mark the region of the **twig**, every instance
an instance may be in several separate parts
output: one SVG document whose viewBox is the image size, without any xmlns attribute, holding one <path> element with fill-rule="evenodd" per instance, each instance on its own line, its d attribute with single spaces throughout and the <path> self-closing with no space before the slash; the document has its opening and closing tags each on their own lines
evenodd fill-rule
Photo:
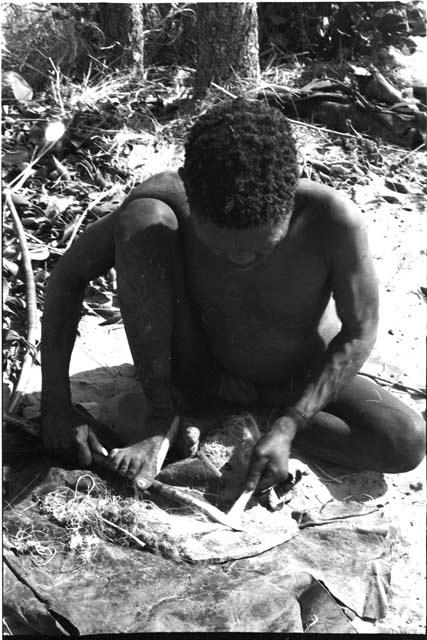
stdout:
<svg viewBox="0 0 427 640">
<path fill-rule="evenodd" d="M 233 518 L 228 516 L 205 500 L 201 500 L 179 489 L 163 483 L 154 479 L 149 487 L 150 491 L 175 503 L 192 507 L 195 511 L 203 513 L 215 521 L 225 525 L 235 530 L 242 531 L 243 527 Z"/>
<path fill-rule="evenodd" d="M 298 524 L 299 529 L 303 529 L 311 527 L 319 526 L 324 524 L 328 524 L 346 519 L 364 516 L 380 511 L 378 507 L 367 512 L 363 512 L 338 516 L 337 517 L 323 520 L 306 522 L 304 523 Z"/>
<path fill-rule="evenodd" d="M 65 250 L 69 249 L 74 241 L 79 229 L 90 210 L 106 197 L 112 193 L 116 188 L 114 184 L 109 190 L 98 195 L 98 197 L 93 200 L 80 215 L 77 220 L 70 238 L 68 242 Z"/>
<path fill-rule="evenodd" d="M 361 134 L 356 135 L 337 131 L 329 129 L 325 127 L 315 125 L 302 121 L 293 119 L 286 116 L 286 118 L 290 123 L 314 129 L 320 132 L 324 132 L 331 133 L 338 136 L 347 137 L 353 139 L 359 139 L 365 137 Z M 235 99 L 237 96 L 214 82 L 210 82 L 212 86 L 221 91 L 230 97 Z M 264 87 L 260 90 L 262 91 L 266 88 Z M 256 91 L 259 91 L 258 87 Z"/>
<path fill-rule="evenodd" d="M 31 161 L 19 175 L 7 185 L 8 190 L 9 189 L 13 188 L 14 193 L 21 188 L 27 179 L 31 174 L 31 172 L 34 166 L 57 142 L 57 140 L 45 145 L 39 155 L 33 158 Z"/>
<path fill-rule="evenodd" d="M 97 517 L 108 525 L 118 530 L 122 533 L 129 537 L 133 540 L 140 546 L 144 548 L 146 548 L 147 545 L 130 532 L 100 515 Z"/>
<path fill-rule="evenodd" d="M 386 384 L 396 389 L 419 395 L 421 397 L 426 398 L 426 391 L 421 388 L 412 387 L 377 375 L 366 373 L 362 371 L 358 374 L 367 377 L 377 382 Z"/>
<path fill-rule="evenodd" d="M 15 635 L 12 631 L 9 625 L 5 616 L 4 616 L 2 620 L 4 626 L 8 634 L 11 636 Z"/>
<path fill-rule="evenodd" d="M 26 385 L 27 385 L 30 372 L 37 349 L 35 346 L 39 324 L 37 316 L 36 289 L 29 250 L 25 235 L 24 228 L 12 200 L 11 191 L 7 190 L 5 194 L 7 203 L 11 212 L 13 220 L 17 233 L 22 255 L 22 261 L 25 275 L 26 293 L 27 327 L 27 342 L 34 346 L 34 350 L 28 348 L 23 361 L 21 371 L 8 405 L 8 412 L 13 413 L 16 409 Z"/>
<path fill-rule="evenodd" d="M 10 424 L 18 427 L 24 430 L 28 434 L 36 438 L 39 438 L 39 431 L 36 426 L 35 423 L 18 416 L 11 415 L 7 412 L 2 416 L 6 424 Z"/>
<path fill-rule="evenodd" d="M 237 97 L 237 96 L 219 85 L 212 81 L 211 84 L 212 86 L 221 91 L 230 97 L 234 99 Z"/>
<path fill-rule="evenodd" d="M 425 142 L 422 143 L 422 144 L 408 152 L 397 164 L 394 164 L 393 162 L 392 166 L 394 170 L 398 168 L 405 160 L 413 154 L 420 150 L 425 146 Z"/>
<path fill-rule="evenodd" d="M 335 482 L 341 484 L 342 482 L 341 478 L 335 477 L 326 472 L 322 467 L 315 463 L 311 463 L 312 466 L 316 469 L 322 474 L 325 479 L 325 477 Z"/>
<path fill-rule="evenodd" d="M 338 136 L 351 138 L 352 139 L 358 139 L 364 136 L 360 134 L 357 136 L 348 133 L 336 131 L 322 126 L 319 126 L 302 121 L 293 119 L 287 117 L 287 120 L 293 124 L 313 129 L 321 132 L 321 131 L 333 134 Z"/>
<path fill-rule="evenodd" d="M 13 506 L 17 501 L 20 496 L 39 480 L 42 476 L 42 472 L 40 471 L 27 483 L 25 487 L 23 487 L 19 493 L 14 496 L 13 497 L 11 502 L 8 501 L 8 505 L 12 508 L 14 507 Z"/>
</svg>

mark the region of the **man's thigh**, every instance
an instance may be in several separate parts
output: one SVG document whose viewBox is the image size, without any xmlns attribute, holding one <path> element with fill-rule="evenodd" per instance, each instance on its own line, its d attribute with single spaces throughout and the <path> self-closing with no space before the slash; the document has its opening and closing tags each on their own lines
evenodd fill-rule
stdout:
<svg viewBox="0 0 427 640">
<path fill-rule="evenodd" d="M 357 428 L 389 433 L 393 429 L 399 429 L 419 420 L 419 416 L 408 406 L 388 391 L 377 384 L 367 377 L 359 374 L 346 386 L 340 392 L 337 398 L 322 410 L 338 417 L 349 425 Z"/>
<path fill-rule="evenodd" d="M 120 304 L 127 333 L 134 333 L 134 342 L 140 341 L 144 327 L 136 319 L 141 317 L 150 328 L 151 339 L 146 341 L 145 348 L 150 350 L 142 354 L 141 360 L 154 360 L 154 349 L 163 349 L 164 353 L 170 352 L 174 386 L 201 386 L 209 372 L 209 353 L 199 318 L 190 299 L 185 267 L 183 232 L 175 215 L 168 205 L 155 199 L 143 198 L 132 202 L 120 212 L 115 235 L 116 257 Z M 142 283 L 140 291 L 136 290 L 135 282 Z"/>
</svg>

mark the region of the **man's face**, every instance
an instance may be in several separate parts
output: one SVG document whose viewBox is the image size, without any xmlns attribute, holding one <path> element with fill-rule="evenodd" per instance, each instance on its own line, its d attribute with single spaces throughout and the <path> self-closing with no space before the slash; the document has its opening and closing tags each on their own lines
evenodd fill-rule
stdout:
<svg viewBox="0 0 427 640">
<path fill-rule="evenodd" d="M 271 253 L 286 235 L 289 227 L 290 215 L 282 221 L 273 225 L 267 224 L 262 226 L 242 229 L 231 229 L 217 226 L 209 221 L 202 221 L 193 215 L 193 225 L 197 236 L 215 255 L 222 256 L 238 271 L 247 271 L 258 265 L 267 256 Z"/>
</svg>

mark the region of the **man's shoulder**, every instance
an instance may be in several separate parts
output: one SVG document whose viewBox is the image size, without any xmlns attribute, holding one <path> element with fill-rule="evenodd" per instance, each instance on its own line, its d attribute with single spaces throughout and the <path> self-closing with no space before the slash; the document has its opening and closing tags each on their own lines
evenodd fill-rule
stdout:
<svg viewBox="0 0 427 640">
<path fill-rule="evenodd" d="M 135 200 L 142 198 L 158 199 L 170 206 L 179 217 L 188 215 L 188 203 L 183 183 L 178 172 L 169 170 L 158 173 L 150 177 L 132 189 L 123 204 L 124 206 Z"/>
<path fill-rule="evenodd" d="M 301 214 L 312 222 L 323 226 L 329 230 L 337 229 L 358 229 L 363 226 L 363 221 L 361 213 L 357 207 L 346 194 L 326 185 L 306 179 L 301 179 L 298 184 L 296 195 L 296 204 Z"/>
<path fill-rule="evenodd" d="M 172 191 L 184 189 L 182 182 L 177 171 L 167 170 L 155 174 L 149 177 L 132 189 L 131 195 L 135 195 L 138 197 L 146 197 L 144 193 L 155 190 L 168 190 Z"/>
</svg>

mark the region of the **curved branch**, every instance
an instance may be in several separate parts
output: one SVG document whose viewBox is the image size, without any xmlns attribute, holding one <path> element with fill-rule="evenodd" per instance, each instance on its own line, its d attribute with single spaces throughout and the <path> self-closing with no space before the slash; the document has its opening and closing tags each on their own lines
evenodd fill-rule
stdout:
<svg viewBox="0 0 427 640">
<path fill-rule="evenodd" d="M 28 381 L 30 372 L 37 350 L 35 347 L 39 324 L 37 312 L 36 295 L 36 288 L 27 241 L 25 237 L 24 229 L 12 199 L 12 193 L 9 189 L 6 193 L 6 201 L 12 215 L 22 253 L 22 262 L 25 275 L 26 304 L 27 318 L 27 342 L 35 348 L 33 349 L 28 349 L 24 357 L 19 377 L 10 399 L 8 407 L 8 413 L 12 414 L 16 409 L 19 403 Z"/>
</svg>

